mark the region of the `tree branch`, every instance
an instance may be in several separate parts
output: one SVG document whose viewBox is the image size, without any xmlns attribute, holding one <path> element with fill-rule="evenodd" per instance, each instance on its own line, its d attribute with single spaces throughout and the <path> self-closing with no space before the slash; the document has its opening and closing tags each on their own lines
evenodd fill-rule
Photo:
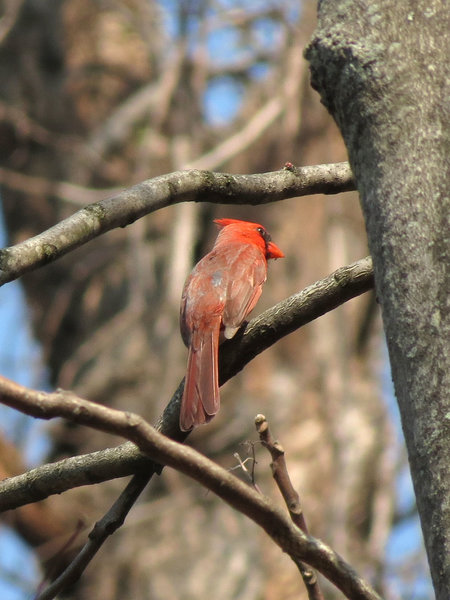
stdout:
<svg viewBox="0 0 450 600">
<path fill-rule="evenodd" d="M 90 188 L 65 181 L 56 181 L 45 177 L 35 176 L 8 169 L 4 167 L 0 167 L 0 184 L 3 186 L 29 196 L 47 197 L 53 197 L 73 205 L 75 208 L 82 207 L 86 207 L 90 202 L 103 200 L 106 194 L 117 194 L 121 192 L 119 188 L 102 189 L 96 188 Z"/>
<path fill-rule="evenodd" d="M 137 450 L 136 446 L 130 443 L 126 443 L 115 447 L 63 459 L 59 461 L 42 465 L 32 469 L 20 475 L 2 480 L 0 484 L 0 512 L 17 508 L 24 505 L 42 500 L 52 495 L 59 494 L 72 488 L 95 484 L 117 478 L 129 476 L 141 471 L 148 471 L 152 464 L 147 457 Z M 4 402 L 3 378 L 0 378 L 0 400 Z"/>
<path fill-rule="evenodd" d="M 121 435 L 135 444 L 154 461 L 174 468 L 202 484 L 234 508 L 247 516 L 264 529 L 274 542 L 296 562 L 306 561 L 328 578 L 351 600 L 380 600 L 378 594 L 336 553 L 320 541 L 304 533 L 277 507 L 267 498 L 260 494 L 226 470 L 191 448 L 171 440 L 160 433 L 146 422 L 139 415 L 110 408 L 80 398 L 71 392 L 59 391 L 52 393 L 34 391 L 14 383 L 2 380 L 2 389 L 8 394 L 9 404 L 22 411 L 33 416 L 46 419 L 61 417 L 110 433 Z"/>
<path fill-rule="evenodd" d="M 289 333 L 373 287 L 372 260 L 368 257 L 340 269 L 269 309 L 242 327 L 233 339 L 221 346 L 220 355 L 220 379 L 222 384 L 239 371 L 258 354 Z M 24 474 L 0 482 L 0 511 L 11 509 L 78 486 L 96 483 L 133 474 L 142 469 L 148 472 L 152 464 L 130 443 L 121 446 L 63 460 L 56 463 L 35 468 Z M 184 383 L 181 382 L 156 426 L 164 434 L 179 441 L 186 439 L 186 433 L 179 430 L 178 424 L 179 410 Z M 7 379 L 0 378 L 0 401 L 14 407 L 14 393 Z"/>
<path fill-rule="evenodd" d="M 0 251 L 0 285 L 16 279 L 25 273 L 53 261 L 94 238 L 117 227 L 125 227 L 145 215 L 167 206 L 186 201 L 259 205 L 293 197 L 317 193 L 333 194 L 356 189 L 348 162 L 297 168 L 290 165 L 279 171 L 261 174 L 235 175 L 196 170 L 175 172 L 142 182 L 110 198 L 88 205 L 39 235 Z"/>
<path fill-rule="evenodd" d="M 108 537 L 112 535 L 124 522 L 126 517 L 141 493 L 146 486 L 150 478 L 147 474 L 141 473 L 134 476 L 104 516 L 95 525 L 89 536 L 88 540 L 84 546 L 74 559 L 62 573 L 41 593 L 33 600 L 51 600 L 61 591 L 77 581 L 93 559 Z"/>
<path fill-rule="evenodd" d="M 77 484 L 73 475 L 74 471 L 86 483 L 93 483 L 93 472 L 83 466 L 85 461 L 90 465 L 99 457 L 103 468 L 107 453 L 119 468 L 110 477 L 117 477 L 120 470 L 125 466 L 133 466 L 134 477 L 110 509 L 94 528 L 86 544 L 66 570 L 39 596 L 39 600 L 48 600 L 80 576 L 108 537 L 120 526 L 139 495 L 154 473 L 160 471 L 160 464 L 155 464 L 139 451 L 134 444 L 129 442 L 117 448 L 60 462 L 55 465 L 46 465 L 9 481 L 0 494 L 0 498 L 4 502 L 12 499 L 17 507 L 17 498 L 26 503 L 31 502 L 29 482 L 33 482 L 36 491 L 42 495 L 34 500 L 62 491 Z M 258 353 L 284 335 L 349 298 L 373 286 L 370 257 L 336 271 L 330 276 L 282 302 L 242 328 L 241 336 L 225 350 L 225 363 L 222 357 L 221 377 L 225 380 L 239 370 Z M 122 428 L 133 427 L 136 419 L 150 427 L 139 417 L 83 401 L 70 392 L 58 391 L 52 394 L 30 390 L 0 377 L 0 398 L 7 404 L 39 418 L 50 418 L 61 416 L 83 424 L 118 433 L 134 441 L 142 450 L 146 450 L 136 439 L 122 432 Z M 182 381 L 157 426 L 182 441 L 187 433 L 179 431 L 178 423 L 179 405 L 183 388 Z M 350 585 L 346 582 L 348 598 L 377 598 L 356 575 L 345 570 L 344 579 L 350 576 Z M 299 557 L 291 556 L 306 580 L 311 598 L 320 598 L 320 591 L 316 584 L 314 573 L 304 565 Z M 116 418 L 125 419 L 125 423 L 119 424 L 120 430 L 114 430 Z M 239 343 L 243 347 L 241 360 L 235 358 Z M 263 527 L 263 522 L 258 520 L 250 513 L 242 511 Z M 283 544 L 266 529 L 280 547 L 285 549 Z M 100 481 L 99 472 L 94 472 L 95 481 Z M 45 487 L 49 481 L 54 492 Z M 237 509 L 231 500 L 223 498 Z M 111 414 L 114 420 L 112 426 L 110 420 Z M 226 358 L 227 351 L 232 358 Z M 72 473 L 67 474 L 67 466 Z"/>
<path fill-rule="evenodd" d="M 270 453 L 272 460 L 271 466 L 273 477 L 284 499 L 292 521 L 298 527 L 308 536 L 309 533 L 298 493 L 293 486 L 289 475 L 286 462 L 284 449 L 279 442 L 273 439 L 266 417 L 260 414 L 255 417 L 255 425 L 262 444 Z M 306 587 L 309 600 L 325 600 L 318 582 L 316 573 L 300 560 L 297 565 Z"/>
</svg>

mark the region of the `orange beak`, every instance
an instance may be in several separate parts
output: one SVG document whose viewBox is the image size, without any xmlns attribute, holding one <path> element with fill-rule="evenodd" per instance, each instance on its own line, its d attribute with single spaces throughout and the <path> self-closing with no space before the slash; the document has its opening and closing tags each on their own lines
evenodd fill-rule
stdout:
<svg viewBox="0 0 450 600">
<path fill-rule="evenodd" d="M 267 259 L 273 259 L 282 258 L 286 256 L 284 254 L 275 243 L 271 242 L 269 242 L 267 246 L 266 255 Z"/>
</svg>

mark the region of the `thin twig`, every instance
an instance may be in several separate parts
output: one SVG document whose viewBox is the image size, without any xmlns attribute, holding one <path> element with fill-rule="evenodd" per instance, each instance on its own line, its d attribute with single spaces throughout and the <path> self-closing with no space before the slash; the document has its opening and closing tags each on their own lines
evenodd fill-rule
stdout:
<svg viewBox="0 0 450 600">
<path fill-rule="evenodd" d="M 233 454 L 239 464 L 229 470 L 231 471 L 239 469 L 244 473 L 250 484 L 254 487 L 254 489 L 260 493 L 263 493 L 259 487 L 256 483 L 254 477 L 254 458 L 248 457 L 243 460 L 240 456 L 237 452 Z M 252 467 L 251 471 L 247 468 L 246 463 L 248 460 L 252 461 Z"/>
<path fill-rule="evenodd" d="M 299 496 L 292 484 L 287 468 L 284 449 L 281 444 L 272 437 L 266 417 L 260 414 L 255 417 L 255 423 L 257 431 L 263 446 L 269 451 L 272 461 L 271 465 L 273 477 L 284 499 L 292 520 L 307 536 L 309 533 L 301 505 Z M 302 560 L 296 563 L 306 587 L 309 600 L 324 600 L 323 595 L 318 582 L 316 573 L 307 565 Z"/>
<path fill-rule="evenodd" d="M 90 188 L 65 181 L 55 181 L 45 177 L 26 174 L 3 167 L 0 167 L 0 182 L 2 186 L 17 191 L 24 193 L 28 196 L 51 197 L 60 199 L 69 204 L 73 205 L 74 209 L 87 206 L 93 202 L 102 201 L 106 195 L 118 194 L 121 190 L 117 188 L 104 189 Z"/>
<path fill-rule="evenodd" d="M 51 600 L 64 589 L 78 580 L 106 540 L 110 536 L 122 525 L 129 512 L 146 486 L 150 478 L 149 474 L 141 473 L 134 476 L 111 507 L 102 518 L 95 525 L 89 535 L 88 541 L 67 567 L 44 591 L 36 596 L 34 600 Z"/>
</svg>

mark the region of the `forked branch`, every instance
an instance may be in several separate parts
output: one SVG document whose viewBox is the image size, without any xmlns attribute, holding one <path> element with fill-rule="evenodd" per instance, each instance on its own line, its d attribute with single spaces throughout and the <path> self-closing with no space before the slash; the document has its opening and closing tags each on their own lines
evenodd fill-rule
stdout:
<svg viewBox="0 0 450 600">
<path fill-rule="evenodd" d="M 2 394 L 9 404 L 27 414 L 41 418 L 63 417 L 79 424 L 83 424 L 109 433 L 118 434 L 132 442 L 151 459 L 158 463 L 173 467 L 205 486 L 230 505 L 247 516 L 264 529 L 274 542 L 296 562 L 305 561 L 319 571 L 332 582 L 351 600 L 380 600 L 378 594 L 335 552 L 320 541 L 304 533 L 291 521 L 289 517 L 269 500 L 227 471 L 192 448 L 169 439 L 160 433 L 138 415 L 106 407 L 80 398 L 71 392 L 59 391 L 52 393 L 38 392 L 2 379 Z"/>
<path fill-rule="evenodd" d="M 222 384 L 239 371 L 252 359 L 284 336 L 349 300 L 373 288 L 372 260 L 368 257 L 340 269 L 269 309 L 242 327 L 235 337 L 221 347 L 220 379 Z M 134 474 L 138 469 L 151 469 L 148 459 L 133 445 L 126 443 L 118 447 L 107 449 L 78 457 L 64 459 L 53 465 L 43 465 L 21 475 L 0 482 L 0 511 L 12 509 L 25 504 L 43 499 L 53 494 L 61 493 L 71 488 Z M 182 381 L 167 406 L 156 427 L 167 436 L 182 441 L 187 433 L 179 431 L 178 418 L 183 386 Z M 15 406 L 9 394 L 8 380 L 0 379 L 0 402 Z"/>
</svg>

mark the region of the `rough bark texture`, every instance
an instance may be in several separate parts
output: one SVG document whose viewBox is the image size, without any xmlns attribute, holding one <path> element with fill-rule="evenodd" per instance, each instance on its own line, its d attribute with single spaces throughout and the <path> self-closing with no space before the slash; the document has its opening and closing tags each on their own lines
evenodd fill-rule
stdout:
<svg viewBox="0 0 450 600">
<path fill-rule="evenodd" d="M 450 319 L 449 301 L 450 281 L 450 208 L 449 185 L 450 125 L 450 14 L 447 3 L 436 0 L 413 2 L 404 0 L 352 1 L 336 2 L 324 0 L 319 3 L 319 24 L 306 55 L 311 64 L 312 81 L 343 134 L 360 194 L 374 263 L 377 295 L 381 305 L 397 399 L 399 403 L 419 512 L 437 598 L 447 600 L 450 596 Z"/>
</svg>

